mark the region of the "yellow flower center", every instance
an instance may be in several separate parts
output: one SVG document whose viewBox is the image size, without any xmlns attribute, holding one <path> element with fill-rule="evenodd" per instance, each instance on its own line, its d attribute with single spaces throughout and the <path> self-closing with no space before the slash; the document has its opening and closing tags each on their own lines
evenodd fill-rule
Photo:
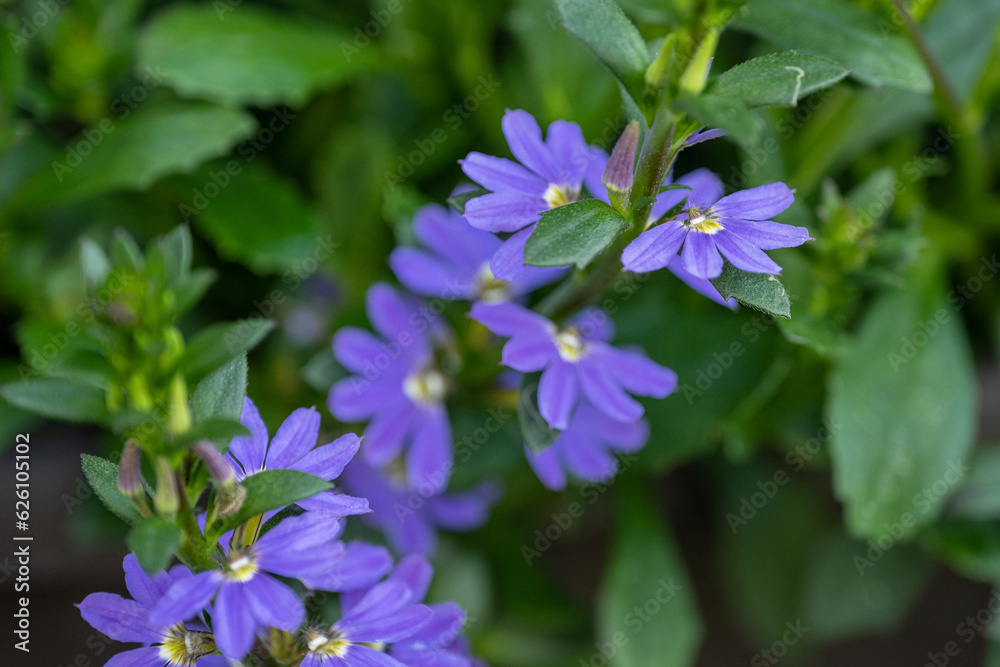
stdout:
<svg viewBox="0 0 1000 667">
<path fill-rule="evenodd" d="M 404 380 L 403 389 L 406 396 L 416 403 L 429 404 L 438 404 L 443 400 L 447 389 L 447 383 L 445 377 L 435 369 L 428 369 L 409 376 Z"/>
<path fill-rule="evenodd" d="M 543 197 L 548 204 L 550 208 L 553 208 L 577 201 L 580 194 L 579 188 L 570 188 L 570 186 L 550 184 L 543 195 Z"/>
<path fill-rule="evenodd" d="M 586 344 L 582 339 L 578 331 L 573 327 L 569 327 L 556 333 L 555 339 L 557 350 L 561 358 L 566 361 L 575 362 L 585 355 L 587 347 Z"/>
<path fill-rule="evenodd" d="M 183 625 L 177 625 L 170 629 L 167 636 L 159 647 L 160 657 L 171 665 L 176 665 L 184 667 L 190 667 L 194 665 L 202 658 L 216 651 L 216 647 L 211 634 L 207 632 L 187 630 Z"/>
<path fill-rule="evenodd" d="M 476 292 L 478 300 L 491 303 L 502 302 L 509 300 L 510 296 L 509 282 L 496 279 L 487 262 L 480 269 L 475 278 Z"/>
<path fill-rule="evenodd" d="M 257 565 L 251 554 L 247 552 L 233 551 L 230 555 L 228 566 L 227 577 L 234 581 L 241 582 L 245 582 L 251 579 L 258 571 Z"/>
<path fill-rule="evenodd" d="M 688 219 L 682 222 L 689 230 L 710 234 L 714 234 L 723 229 L 723 227 L 714 216 L 711 209 L 703 211 L 692 206 L 688 211 Z"/>
</svg>

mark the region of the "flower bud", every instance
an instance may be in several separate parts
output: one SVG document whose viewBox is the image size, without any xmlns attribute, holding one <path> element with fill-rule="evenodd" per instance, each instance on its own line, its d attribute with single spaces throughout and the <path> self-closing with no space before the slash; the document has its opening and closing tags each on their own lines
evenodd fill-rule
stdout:
<svg viewBox="0 0 1000 667">
<path fill-rule="evenodd" d="M 212 443 L 203 440 L 196 443 L 192 450 L 202 461 L 206 468 L 218 491 L 215 502 L 214 512 L 215 516 L 222 517 L 230 516 L 240 509 L 247 495 L 246 489 L 236 483 L 235 470 Z"/>
<path fill-rule="evenodd" d="M 154 465 L 156 473 L 156 487 L 154 501 L 154 505 L 158 516 L 171 521 L 175 518 L 179 507 L 179 500 L 176 477 L 169 459 L 161 456 L 156 458 Z"/>
<path fill-rule="evenodd" d="M 625 129 L 615 146 L 602 174 L 602 180 L 607 190 L 611 204 L 620 212 L 627 213 L 629 205 L 629 200 L 634 180 L 634 165 L 638 146 L 639 132 L 639 126 L 637 121 L 631 121 Z"/>
<path fill-rule="evenodd" d="M 120 461 L 118 475 L 118 487 L 122 494 L 129 498 L 142 497 L 145 493 L 141 469 L 141 451 L 134 441 L 128 440 L 123 449 Z"/>
<path fill-rule="evenodd" d="M 191 417 L 188 405 L 188 393 L 186 383 L 182 375 L 178 372 L 172 379 L 169 386 L 169 404 L 168 427 L 171 433 L 175 436 L 183 434 L 191 428 Z"/>
<path fill-rule="evenodd" d="M 209 473 L 214 483 L 221 489 L 232 491 L 235 486 L 235 472 L 233 468 L 225 458 L 212 443 L 206 440 L 201 440 L 194 445 L 193 450 L 202 461 Z"/>
<path fill-rule="evenodd" d="M 719 31 L 716 27 L 707 31 L 703 39 L 699 44 L 695 53 L 681 77 L 679 87 L 682 93 L 699 94 L 704 90 L 711 64 L 718 44 Z"/>
<path fill-rule="evenodd" d="M 668 66 L 673 57 L 677 39 L 677 34 L 672 32 L 667 35 L 662 42 L 654 60 L 645 71 L 644 78 L 647 87 L 656 90 L 662 88 L 666 80 Z"/>
</svg>

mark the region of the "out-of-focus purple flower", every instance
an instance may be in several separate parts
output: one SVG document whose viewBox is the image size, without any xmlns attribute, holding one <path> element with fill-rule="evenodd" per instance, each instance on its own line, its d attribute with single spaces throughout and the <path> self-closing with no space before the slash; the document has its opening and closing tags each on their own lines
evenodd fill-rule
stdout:
<svg viewBox="0 0 1000 667">
<path fill-rule="evenodd" d="M 611 321 L 603 311 L 586 309 L 561 328 L 541 315 L 513 303 L 495 304 L 476 303 L 469 314 L 497 335 L 511 338 L 503 348 L 502 363 L 521 372 L 542 372 L 538 388 L 538 402 L 540 414 L 550 426 L 561 430 L 567 428 L 582 394 L 596 408 L 614 420 L 629 423 L 637 421 L 643 415 L 643 408 L 628 393 L 662 398 L 673 392 L 677 381 L 676 374 L 638 352 L 616 348 L 608 344 L 612 334 Z"/>
<path fill-rule="evenodd" d="M 194 623 L 187 627 L 184 623 L 156 624 L 150 622 L 149 611 L 161 600 L 173 583 L 191 578 L 191 573 L 185 566 L 177 565 L 168 572 L 161 572 L 151 577 L 142 568 L 134 555 L 130 554 L 123 561 L 127 589 L 133 599 L 127 599 L 111 593 L 94 593 L 87 596 L 78 606 L 82 617 L 97 630 L 116 641 L 144 643 L 148 646 L 123 652 L 112 657 L 106 664 L 112 667 L 189 667 L 196 664 L 202 667 L 225 667 L 228 663 L 220 656 L 211 656 L 217 651 L 212 635 L 204 625 Z"/>
<path fill-rule="evenodd" d="M 456 212 L 436 204 L 427 204 L 417 211 L 413 221 L 415 235 L 425 249 L 409 247 L 398 247 L 392 251 L 388 262 L 396 276 L 407 288 L 420 295 L 450 300 L 502 301 L 519 297 L 556 280 L 566 272 L 561 269 L 526 267 L 511 281 L 495 279 L 489 263 L 504 242 L 493 234 L 471 226 L 468 221 Z"/>
<path fill-rule="evenodd" d="M 315 448 L 319 433 L 320 415 L 314 408 L 295 410 L 282 424 L 269 443 L 268 430 L 251 399 L 245 398 L 240 422 L 249 430 L 250 435 L 234 438 L 229 445 L 227 457 L 240 481 L 263 470 L 288 469 L 312 474 L 328 481 L 335 480 L 360 448 L 360 438 L 353 434 L 346 434 L 327 444 Z M 344 516 L 368 512 L 366 499 L 352 497 L 332 491 L 326 491 L 296 503 L 305 510 L 318 510 Z M 265 514 L 265 520 L 276 514 L 275 510 Z"/>
<path fill-rule="evenodd" d="M 722 272 L 724 256 L 736 267 L 750 272 L 777 274 L 782 270 L 762 250 L 797 246 L 811 239 L 807 229 L 774 222 L 768 219 L 789 208 L 794 199 L 794 191 L 782 183 L 774 183 L 741 191 L 721 198 L 722 184 L 715 176 L 701 170 L 692 173 L 692 190 L 676 190 L 664 192 L 661 196 L 678 193 L 664 198 L 663 212 L 688 195 L 686 209 L 673 219 L 665 221 L 644 232 L 624 249 L 622 259 L 625 270 L 647 273 L 673 263 L 679 250 L 681 266 L 690 275 L 705 279 L 717 278 Z"/>
<path fill-rule="evenodd" d="M 343 588 L 363 587 L 380 578 L 392 566 L 387 553 L 380 558 L 371 558 L 369 568 L 358 568 L 354 562 L 346 563 L 346 546 L 336 540 L 341 530 L 340 518 L 327 513 L 313 511 L 284 520 L 248 547 L 230 549 L 222 569 L 203 572 L 174 582 L 150 611 L 149 620 L 154 625 L 164 627 L 192 618 L 206 608 L 213 599 L 213 626 L 216 646 L 225 657 L 239 660 L 248 653 L 259 629 L 269 627 L 295 633 L 305 618 L 304 604 L 294 591 L 271 575 L 298 578 L 311 587 L 320 580 L 326 590 L 339 590 L 329 584 L 335 578 Z"/>
<path fill-rule="evenodd" d="M 424 626 L 408 637 L 393 644 L 388 653 L 408 667 L 462 667 L 474 665 L 468 644 L 461 635 L 466 619 L 466 613 L 455 603 L 447 602 L 428 605 L 433 614 Z M 405 586 L 411 594 L 411 601 L 415 603 L 424 602 L 433 574 L 433 569 L 422 554 L 412 554 L 402 558 L 387 580 Z M 367 591 L 359 590 L 344 593 L 339 598 L 345 614 L 350 612 L 364 597 Z"/>
<path fill-rule="evenodd" d="M 461 532 L 477 529 L 487 521 L 491 507 L 500 499 L 500 488 L 495 482 L 485 482 L 470 490 L 436 495 L 434 487 L 411 489 L 402 481 L 385 472 L 370 467 L 364 461 L 356 460 L 347 467 L 344 474 L 344 483 L 351 492 L 362 494 L 368 498 L 372 512 L 361 516 L 363 520 L 382 532 L 391 546 L 399 553 L 413 553 L 434 554 L 437 542 L 437 529 Z"/>
<path fill-rule="evenodd" d="M 587 145 L 579 125 L 565 121 L 556 121 L 550 124 L 544 142 L 538 122 L 524 110 L 508 110 L 500 123 L 511 152 L 518 162 L 473 152 L 460 162 L 467 176 L 492 192 L 467 201 L 464 214 L 473 227 L 492 232 L 514 232 L 492 258 L 491 271 L 498 279 L 515 280 L 525 268 L 523 261 L 524 246 L 542 212 L 578 200 L 589 169 L 594 161 L 606 158 L 604 152 Z"/>
<path fill-rule="evenodd" d="M 427 624 L 434 613 L 427 606 L 414 603 L 412 591 L 405 585 L 396 581 L 388 580 L 375 585 L 332 626 L 326 629 L 309 629 L 304 634 L 307 651 L 299 667 L 407 667 L 397 660 L 371 646 L 395 643 L 411 636 Z"/>
<path fill-rule="evenodd" d="M 432 343 L 427 334 L 431 327 L 426 305 L 409 304 L 391 287 L 382 283 L 371 286 L 367 295 L 367 316 L 381 338 L 357 327 L 343 327 L 334 335 L 333 348 L 336 359 L 354 375 L 339 381 L 332 387 L 328 402 L 330 410 L 337 419 L 350 422 L 367 421 L 361 454 L 371 465 L 385 467 L 406 449 L 405 465 L 411 487 L 431 483 L 442 489 L 446 486 L 452 460 L 451 431 L 444 402 L 449 380 L 435 367 Z"/>
<path fill-rule="evenodd" d="M 566 485 L 568 473 L 581 480 L 590 482 L 607 481 L 617 473 L 620 465 L 616 454 L 629 454 L 637 451 L 645 445 L 649 434 L 649 427 L 645 420 L 629 423 L 617 422 L 584 401 L 577 408 L 567 429 L 560 433 L 550 446 L 538 454 L 533 454 L 526 446 L 525 451 L 530 465 L 544 485 L 551 490 L 562 490 Z"/>
</svg>

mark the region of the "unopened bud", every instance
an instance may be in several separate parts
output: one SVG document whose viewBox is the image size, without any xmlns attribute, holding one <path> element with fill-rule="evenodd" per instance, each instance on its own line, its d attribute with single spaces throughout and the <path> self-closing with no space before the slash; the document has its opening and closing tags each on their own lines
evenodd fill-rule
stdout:
<svg viewBox="0 0 1000 667">
<path fill-rule="evenodd" d="M 154 505 L 158 516 L 168 520 L 173 520 L 176 516 L 179 506 L 179 499 L 175 474 L 170 462 L 166 457 L 157 457 L 154 464 L 156 475 L 156 487 L 154 501 Z"/>
<path fill-rule="evenodd" d="M 711 28 L 706 33 L 695 53 L 681 77 L 679 87 L 683 93 L 698 94 L 704 90 L 711 64 L 718 44 L 719 32 L 718 28 Z"/>
<path fill-rule="evenodd" d="M 175 436 L 182 434 L 189 430 L 191 425 L 191 417 L 188 405 L 188 394 L 185 380 L 181 374 L 177 372 L 172 379 L 169 386 L 169 406 L 168 427 Z"/>
<path fill-rule="evenodd" d="M 631 121 L 627 126 L 616 144 L 602 174 L 602 180 L 607 190 L 611 204 L 622 213 L 627 213 L 629 204 L 629 197 L 634 183 L 634 167 L 639 137 L 639 126 L 637 121 Z"/>
<path fill-rule="evenodd" d="M 235 470 L 213 444 L 203 439 L 194 445 L 193 450 L 202 461 L 206 468 L 217 489 L 214 511 L 216 517 L 225 517 L 234 514 L 240 509 L 247 495 L 246 488 L 236 483 Z"/>
<path fill-rule="evenodd" d="M 214 482 L 220 489 L 233 490 L 235 483 L 235 471 L 226 459 L 212 443 L 206 440 L 201 440 L 194 445 L 193 450 L 202 461 Z"/>
<path fill-rule="evenodd" d="M 143 496 L 145 492 L 141 470 L 141 451 L 134 441 L 128 440 L 123 448 L 118 470 L 118 487 L 122 494 L 130 498 L 135 498 Z"/>
<path fill-rule="evenodd" d="M 648 87 L 654 90 L 660 89 L 665 83 L 668 67 L 673 56 L 677 39 L 676 33 L 669 33 L 662 42 L 654 60 L 647 68 L 644 75 L 645 82 Z"/>
</svg>

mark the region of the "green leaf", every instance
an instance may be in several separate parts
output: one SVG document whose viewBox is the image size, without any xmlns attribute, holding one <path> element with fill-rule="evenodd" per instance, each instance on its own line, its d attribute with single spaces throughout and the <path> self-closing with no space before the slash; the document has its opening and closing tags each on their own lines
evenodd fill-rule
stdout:
<svg viewBox="0 0 1000 667">
<path fill-rule="evenodd" d="M 537 392 L 540 373 L 533 373 L 524 376 L 518 392 L 518 421 L 524 441 L 534 454 L 538 454 L 551 445 L 562 431 L 551 428 L 541 415 L 537 406 Z"/>
<path fill-rule="evenodd" d="M 1000 477 L 1000 447 L 992 446 L 977 450 L 973 459 L 970 472 L 962 486 L 949 503 L 948 514 L 956 517 L 986 521 L 1000 518 L 1000 485 L 996 484 Z"/>
<path fill-rule="evenodd" d="M 644 87 L 644 74 L 651 61 L 647 47 L 639 31 L 613 0 L 556 0 L 556 6 L 562 18 L 565 28 L 582 42 L 590 50 L 594 57 L 619 79 L 635 100 L 641 100 Z"/>
<path fill-rule="evenodd" d="M 235 356 L 228 362 L 204 378 L 197 386 L 190 400 L 192 416 L 196 422 L 216 418 L 223 418 L 239 422 L 246 393 L 248 370 L 246 352 Z"/>
<path fill-rule="evenodd" d="M 168 283 L 172 287 L 178 285 L 190 274 L 193 250 L 191 234 L 187 225 L 179 225 L 169 233 L 157 239 L 164 259 L 165 271 Z"/>
<path fill-rule="evenodd" d="M 225 7 L 217 14 L 218 4 L 173 6 L 156 15 L 138 41 L 136 70 L 139 76 L 152 76 L 172 87 L 182 96 L 210 99 L 226 105 L 268 108 L 281 104 L 302 105 L 318 89 L 330 86 L 370 67 L 375 60 L 376 50 L 371 48 L 360 49 L 355 46 L 355 36 L 334 27 L 330 23 L 291 18 L 287 15 L 244 4 L 237 8 Z"/>
<path fill-rule="evenodd" d="M 905 290 L 882 295 L 869 309 L 855 340 L 838 360 L 830 381 L 827 411 L 834 430 L 831 446 L 835 491 L 845 506 L 847 527 L 855 535 L 875 538 L 894 532 L 892 539 L 906 539 L 936 518 L 947 498 L 957 490 L 973 440 L 976 420 L 976 382 L 969 348 L 960 316 L 946 305 L 943 294 L 932 281 L 938 276 L 924 268 L 925 275 L 914 276 Z"/>
<path fill-rule="evenodd" d="M 924 92 L 931 92 L 932 82 L 917 53 L 902 34 L 884 34 L 875 16 L 843 0 L 813 0 L 806 2 L 795 0 L 754 0 L 732 23 L 733 27 L 750 31 L 784 48 L 800 50 L 831 59 L 848 68 L 853 77 L 871 86 L 888 86 Z"/>
<path fill-rule="evenodd" d="M 816 543 L 806 568 L 807 580 L 801 602 L 801 613 L 811 631 L 811 638 L 824 642 L 837 641 L 863 634 L 886 633 L 899 626 L 927 584 L 932 570 L 931 562 L 922 550 L 912 545 L 899 545 L 880 553 L 872 549 L 870 543 L 853 540 L 837 532 Z"/>
<path fill-rule="evenodd" d="M 776 106 L 793 107 L 806 95 L 834 84 L 847 76 L 848 72 L 844 67 L 828 59 L 786 51 L 752 59 L 736 66 L 720 75 L 711 89 L 712 94 L 736 100 L 749 107 L 760 106 Z"/>
<path fill-rule="evenodd" d="M 181 206 L 182 215 L 193 222 L 201 232 L 211 240 L 224 258 L 242 263 L 261 275 L 301 266 L 307 260 L 327 260 L 337 245 L 329 236 L 318 234 L 319 225 L 316 211 L 291 180 L 259 161 L 248 164 L 212 162 L 206 165 L 192 176 L 182 180 L 186 183 Z M 208 199 L 203 193 L 215 181 L 223 184 L 214 198 Z"/>
<path fill-rule="evenodd" d="M 763 121 L 753 112 L 747 109 L 740 103 L 729 98 L 708 94 L 694 96 L 683 96 L 674 101 L 674 106 L 706 126 L 725 130 L 728 138 L 744 147 L 748 147 L 756 143 L 763 129 Z"/>
<path fill-rule="evenodd" d="M 332 488 L 332 484 L 316 476 L 293 470 L 280 469 L 276 470 L 265 470 L 245 478 L 242 483 L 247 492 L 246 499 L 240 509 L 233 515 L 222 520 L 221 533 L 231 529 L 253 517 L 275 509 L 279 509 Z"/>
<path fill-rule="evenodd" d="M 116 124 L 105 118 L 111 130 L 96 128 L 92 133 L 100 138 L 99 144 L 81 136 L 72 146 L 88 141 L 92 146 L 91 152 L 74 167 L 66 159 L 48 166 L 16 196 L 15 204 L 26 207 L 62 204 L 111 191 L 126 189 L 144 189 L 166 174 L 192 170 L 203 161 L 227 153 L 236 142 L 250 135 L 256 126 L 256 120 L 242 109 L 222 108 L 200 103 L 156 104 L 150 101 Z"/>
<path fill-rule="evenodd" d="M 274 327 L 276 322 L 268 319 L 257 318 L 228 323 L 221 323 L 204 328 L 190 340 L 181 363 L 187 377 L 198 377 L 227 363 L 234 357 L 253 349 Z"/>
<path fill-rule="evenodd" d="M 80 383 L 63 378 L 38 378 L 13 382 L 0 386 L 0 394 L 13 405 L 46 417 L 72 422 L 103 423 L 107 416 L 104 391 L 91 385 Z"/>
<path fill-rule="evenodd" d="M 490 191 L 483 188 L 478 188 L 460 193 L 448 198 L 446 203 L 460 214 L 464 214 L 467 202 L 472 199 L 489 193 Z"/>
<path fill-rule="evenodd" d="M 104 250 L 90 238 L 85 237 L 80 239 L 80 261 L 85 283 L 90 290 L 96 290 L 103 285 L 111 271 L 111 264 Z"/>
<path fill-rule="evenodd" d="M 663 521 L 655 512 L 653 499 L 635 489 L 626 487 L 617 516 L 618 529 L 600 591 L 597 612 L 598 637 L 600 642 L 610 642 L 619 647 L 613 663 L 619 667 L 687 667 L 693 663 L 703 634 L 693 586 L 689 579 L 680 554 L 668 533 Z M 640 621 L 635 612 L 636 608 L 645 610 Z"/>
<path fill-rule="evenodd" d="M 111 461 L 95 456 L 82 454 L 82 469 L 91 487 L 107 508 L 113 513 L 127 523 L 134 525 L 141 521 L 141 517 L 130 500 L 122 494 L 117 485 L 119 466 Z"/>
<path fill-rule="evenodd" d="M 721 276 L 710 281 L 725 299 L 733 297 L 743 304 L 778 317 L 787 319 L 791 317 L 788 293 L 778 278 L 774 275 L 747 272 L 736 268 L 726 260 Z"/>
<path fill-rule="evenodd" d="M 180 545 L 182 534 L 181 529 L 175 525 L 157 517 L 150 517 L 142 520 L 130 533 L 126 539 L 127 545 L 135 554 L 142 567 L 151 575 L 166 569 Z"/>
<path fill-rule="evenodd" d="M 1000 585 L 1000 526 L 995 522 L 957 520 L 940 522 L 929 529 L 921 538 L 921 545 L 927 548 L 954 570 L 968 578 L 989 583 L 995 586 Z"/>
<path fill-rule="evenodd" d="M 525 246 L 525 262 L 530 265 L 550 267 L 574 264 L 580 268 L 584 268 L 619 235 L 630 225 L 629 221 L 604 202 L 596 199 L 588 199 L 560 206 L 544 212 Z"/>
<path fill-rule="evenodd" d="M 115 229 L 110 245 L 110 252 L 114 265 L 121 267 L 128 267 L 137 272 L 142 271 L 145 265 L 145 261 L 142 253 L 136 241 L 128 231 L 122 228 Z"/>
</svg>

